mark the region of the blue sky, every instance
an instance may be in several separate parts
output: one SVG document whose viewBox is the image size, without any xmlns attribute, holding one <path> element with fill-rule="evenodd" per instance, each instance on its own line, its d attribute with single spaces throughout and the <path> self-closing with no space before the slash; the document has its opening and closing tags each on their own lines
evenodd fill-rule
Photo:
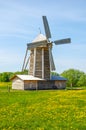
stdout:
<svg viewBox="0 0 86 130">
<path fill-rule="evenodd" d="M 49 23 L 52 36 L 51 40 L 55 40 L 70 37 L 72 42 L 71 44 L 59 45 L 57 46 L 53 44 L 53 53 L 56 69 L 58 73 L 64 72 L 63 71 L 71 68 L 78 69 L 82 71 L 86 72 L 86 0 L 52 0 L 54 1 L 46 0 L 0 0 L 0 72 L 15 71 L 21 71 L 22 66 L 25 53 L 26 49 L 26 44 L 32 41 L 39 33 L 39 26 L 40 28 L 42 33 L 44 34 L 44 30 L 42 20 L 42 15 L 46 15 Z"/>
</svg>

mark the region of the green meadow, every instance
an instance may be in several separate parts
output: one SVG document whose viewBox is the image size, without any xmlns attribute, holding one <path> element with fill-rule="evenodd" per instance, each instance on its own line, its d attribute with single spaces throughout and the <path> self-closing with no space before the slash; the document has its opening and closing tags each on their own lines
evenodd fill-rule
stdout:
<svg viewBox="0 0 86 130">
<path fill-rule="evenodd" d="M 22 91 L 9 89 L 10 86 L 11 88 L 11 83 L 0 83 L 0 130 L 86 130 L 86 90 L 45 90 L 39 91 L 41 90 L 33 91 Z"/>
</svg>

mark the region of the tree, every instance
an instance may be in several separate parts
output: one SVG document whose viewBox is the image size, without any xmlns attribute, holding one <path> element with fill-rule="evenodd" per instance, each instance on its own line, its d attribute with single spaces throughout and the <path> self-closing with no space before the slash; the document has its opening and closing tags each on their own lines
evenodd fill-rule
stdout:
<svg viewBox="0 0 86 130">
<path fill-rule="evenodd" d="M 59 76 L 60 75 L 56 72 L 51 72 L 51 75 L 55 76 Z"/>
<path fill-rule="evenodd" d="M 4 73 L 0 73 L 0 82 L 9 82 L 11 77 L 15 74 L 11 72 L 2 72 Z"/>
<path fill-rule="evenodd" d="M 86 74 L 82 74 L 77 84 L 79 86 L 86 86 Z"/>
<path fill-rule="evenodd" d="M 3 72 L 5 73 L 2 73 L 1 77 L 1 81 L 4 82 L 9 82 L 9 76 L 7 72 Z"/>
<path fill-rule="evenodd" d="M 78 81 L 79 83 L 80 77 L 85 73 L 78 70 L 73 69 L 69 69 L 69 70 L 64 71 L 61 75 L 66 78 L 68 79 L 67 84 L 67 86 L 69 86 L 73 87 L 78 86 Z"/>
</svg>

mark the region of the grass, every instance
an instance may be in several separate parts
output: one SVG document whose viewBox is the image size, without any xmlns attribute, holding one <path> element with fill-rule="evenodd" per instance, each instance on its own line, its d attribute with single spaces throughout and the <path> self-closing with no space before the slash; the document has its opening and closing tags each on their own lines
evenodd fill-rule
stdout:
<svg viewBox="0 0 86 130">
<path fill-rule="evenodd" d="M 1 84 L 0 85 L 0 130 L 85 130 L 86 128 L 86 90 L 53 90 L 35 91 L 26 91 L 12 90 L 8 91 L 8 86 L 12 85 L 8 83 L 8 84 L 3 83 Z"/>
</svg>

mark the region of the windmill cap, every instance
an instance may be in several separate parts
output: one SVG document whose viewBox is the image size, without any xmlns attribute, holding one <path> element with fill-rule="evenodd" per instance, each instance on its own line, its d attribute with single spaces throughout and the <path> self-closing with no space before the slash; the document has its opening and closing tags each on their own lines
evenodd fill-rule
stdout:
<svg viewBox="0 0 86 130">
<path fill-rule="evenodd" d="M 45 41 L 46 40 L 47 42 L 46 36 L 42 35 L 44 34 L 39 34 L 32 42 Z"/>
</svg>

